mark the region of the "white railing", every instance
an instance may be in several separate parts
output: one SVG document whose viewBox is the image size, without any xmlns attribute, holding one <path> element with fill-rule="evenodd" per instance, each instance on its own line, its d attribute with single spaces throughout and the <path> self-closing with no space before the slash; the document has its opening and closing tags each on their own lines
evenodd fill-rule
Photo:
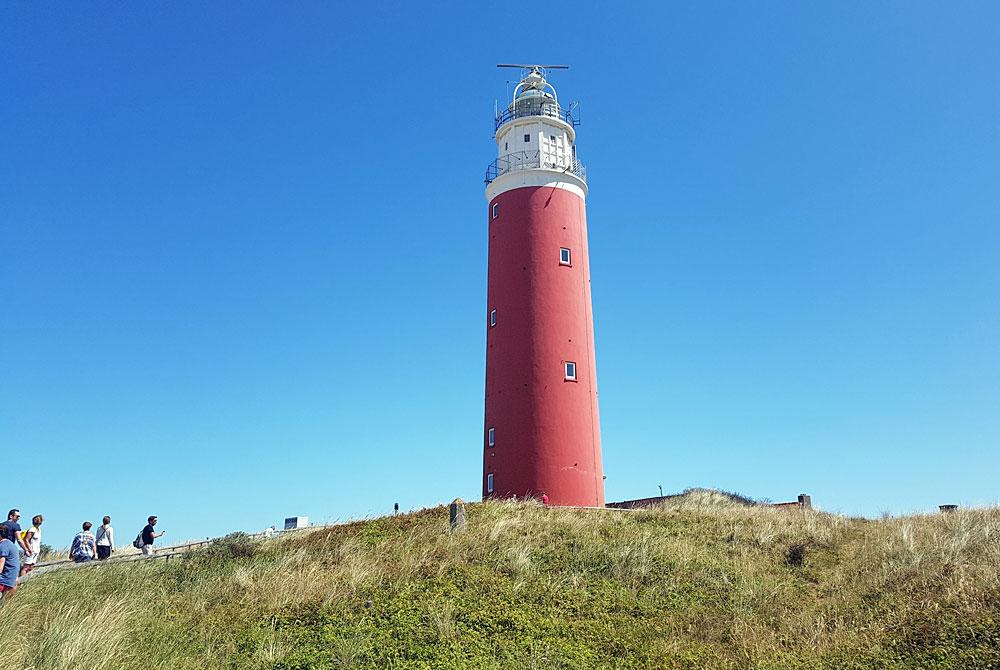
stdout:
<svg viewBox="0 0 1000 670">
<path fill-rule="evenodd" d="M 500 176 L 515 171 L 531 169 L 548 169 L 573 174 L 586 182 L 586 170 L 582 163 L 574 157 L 557 158 L 549 155 L 543 156 L 540 150 L 511 153 L 498 158 L 487 167 L 485 181 L 487 185 Z"/>
</svg>

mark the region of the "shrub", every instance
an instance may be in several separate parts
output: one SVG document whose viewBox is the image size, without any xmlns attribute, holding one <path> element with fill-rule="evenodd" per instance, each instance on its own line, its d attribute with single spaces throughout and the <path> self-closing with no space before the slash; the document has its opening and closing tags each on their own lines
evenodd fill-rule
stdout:
<svg viewBox="0 0 1000 670">
<path fill-rule="evenodd" d="M 221 562 L 236 559 L 248 559 L 257 555 L 259 547 L 258 542 L 245 532 L 233 532 L 213 542 L 203 549 L 196 551 L 191 557 L 196 560 L 212 562 L 216 561 Z"/>
</svg>

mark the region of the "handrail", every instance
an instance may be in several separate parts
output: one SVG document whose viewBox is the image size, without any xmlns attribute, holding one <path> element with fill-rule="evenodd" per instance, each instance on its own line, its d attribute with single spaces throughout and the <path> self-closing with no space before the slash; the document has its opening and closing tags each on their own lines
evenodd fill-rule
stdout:
<svg viewBox="0 0 1000 670">
<path fill-rule="evenodd" d="M 573 127 L 579 126 L 580 120 L 574 117 L 570 109 L 563 109 L 556 103 L 548 102 L 539 104 L 519 104 L 500 113 L 495 119 L 494 134 L 502 126 L 512 120 L 519 118 L 540 116 L 559 119 Z"/>
<path fill-rule="evenodd" d="M 147 555 L 138 551 L 125 553 L 102 560 L 93 559 L 79 564 L 71 559 L 58 559 L 36 564 L 35 569 L 18 580 L 23 581 L 50 572 L 65 569 L 71 569 L 153 559 L 169 559 L 212 544 L 226 536 L 196 540 L 179 544 L 158 547 L 154 553 Z M 297 531 L 318 529 L 338 525 L 338 522 L 329 524 L 319 524 L 301 528 L 246 533 L 250 539 L 267 539 L 283 534 Z M 57 553 L 64 554 L 65 550 L 61 550 Z"/>
<path fill-rule="evenodd" d="M 543 160 L 541 150 L 534 150 L 511 153 L 498 158 L 487 167 L 484 183 L 489 184 L 501 175 L 520 170 L 537 169 L 545 169 L 574 174 L 576 176 L 586 182 L 586 170 L 582 163 L 574 157 L 567 157 L 561 161 Z"/>
</svg>

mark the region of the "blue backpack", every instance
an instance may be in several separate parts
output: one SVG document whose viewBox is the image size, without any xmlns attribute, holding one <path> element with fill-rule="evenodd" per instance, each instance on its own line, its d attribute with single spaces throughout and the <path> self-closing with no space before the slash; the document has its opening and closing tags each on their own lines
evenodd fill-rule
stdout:
<svg viewBox="0 0 1000 670">
<path fill-rule="evenodd" d="M 84 542 L 81 537 L 84 533 L 80 533 L 75 536 L 72 544 L 71 553 L 74 559 L 88 558 L 93 558 L 92 549 L 90 542 Z"/>
</svg>

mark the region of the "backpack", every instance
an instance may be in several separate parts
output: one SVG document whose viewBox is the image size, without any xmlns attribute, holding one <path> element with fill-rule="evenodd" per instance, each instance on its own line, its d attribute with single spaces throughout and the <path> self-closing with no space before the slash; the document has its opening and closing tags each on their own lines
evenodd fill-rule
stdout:
<svg viewBox="0 0 1000 670">
<path fill-rule="evenodd" d="M 71 554 L 74 559 L 89 558 L 94 558 L 90 548 L 90 544 L 84 541 L 81 537 L 79 533 L 74 539 L 71 549 Z"/>
<path fill-rule="evenodd" d="M 135 539 L 132 544 L 135 548 L 139 549 L 143 549 L 144 544 L 142 540 L 142 532 L 140 532 Z"/>
</svg>

